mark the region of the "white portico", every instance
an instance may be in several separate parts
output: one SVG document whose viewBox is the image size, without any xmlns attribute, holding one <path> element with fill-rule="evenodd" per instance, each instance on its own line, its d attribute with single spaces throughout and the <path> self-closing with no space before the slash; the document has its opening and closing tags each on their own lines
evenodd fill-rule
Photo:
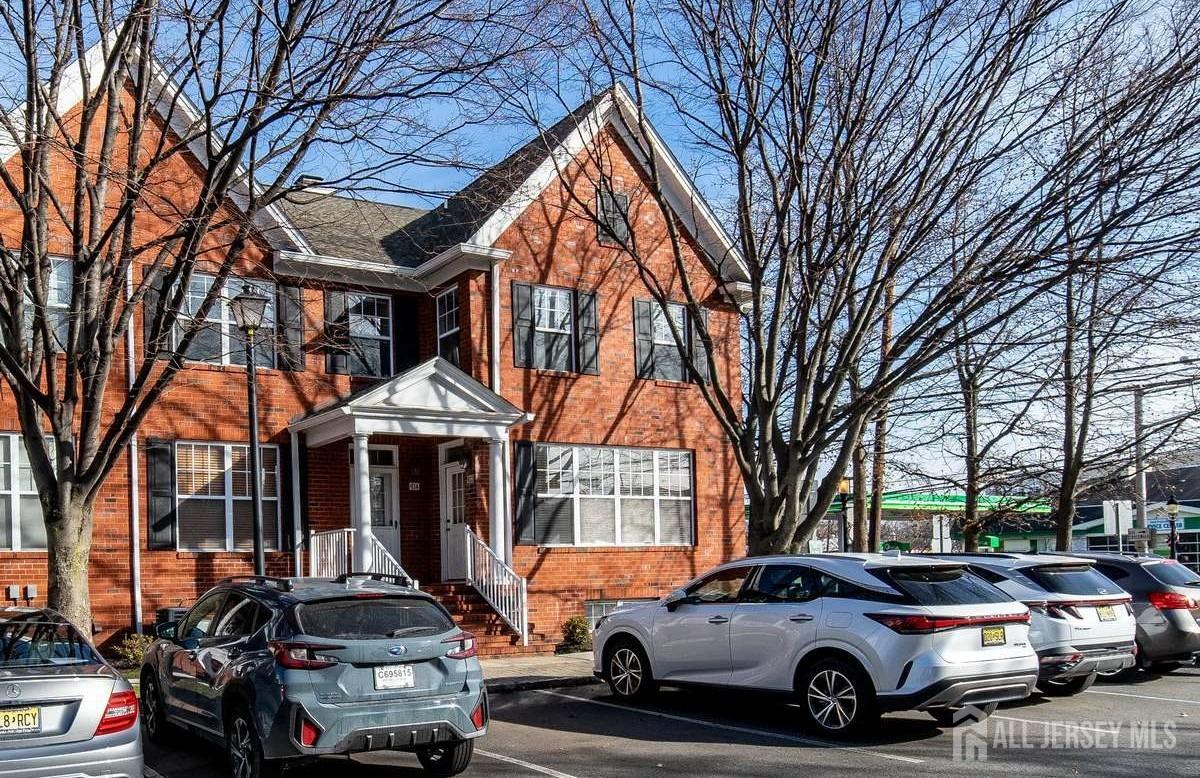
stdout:
<svg viewBox="0 0 1200 778">
<path fill-rule="evenodd" d="M 489 445 L 488 516 L 488 545 L 499 560 L 511 562 L 508 454 L 509 429 L 530 420 L 530 416 L 449 362 L 437 356 L 408 371 L 293 421 L 289 427 L 295 439 L 303 435 L 305 445 L 312 449 L 342 440 L 353 442 L 351 480 L 353 503 L 353 565 L 354 570 L 382 572 L 380 561 L 391 557 L 373 535 L 371 518 L 372 494 L 372 436 L 418 436 L 443 438 L 486 439 Z M 442 542 L 460 542 L 458 534 Z"/>
</svg>

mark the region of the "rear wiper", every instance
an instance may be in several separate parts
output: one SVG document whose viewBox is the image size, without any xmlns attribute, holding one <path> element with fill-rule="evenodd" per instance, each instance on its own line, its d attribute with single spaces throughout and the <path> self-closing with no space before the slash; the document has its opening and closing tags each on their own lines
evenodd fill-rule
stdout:
<svg viewBox="0 0 1200 778">
<path fill-rule="evenodd" d="M 386 634 L 390 638 L 395 638 L 411 632 L 428 630 L 430 627 L 422 626 L 409 626 L 411 627 L 400 628 Z"/>
</svg>

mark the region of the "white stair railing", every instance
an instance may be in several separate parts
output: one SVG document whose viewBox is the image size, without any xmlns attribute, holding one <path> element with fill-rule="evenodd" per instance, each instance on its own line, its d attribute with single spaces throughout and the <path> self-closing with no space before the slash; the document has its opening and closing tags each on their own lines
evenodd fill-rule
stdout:
<svg viewBox="0 0 1200 778">
<path fill-rule="evenodd" d="M 354 547 L 354 531 L 351 527 L 321 532 L 310 532 L 308 545 L 309 555 L 309 575 L 315 577 L 334 578 L 353 571 Z M 376 538 L 372 537 L 372 572 L 405 577 L 409 579 L 413 588 L 418 588 L 418 582 L 407 573 L 386 547 Z"/>
<path fill-rule="evenodd" d="M 529 645 L 527 580 L 520 576 L 493 551 L 483 540 L 464 524 L 461 528 L 466 555 L 467 578 L 469 582 L 508 625 L 521 636 L 523 645 Z"/>
</svg>

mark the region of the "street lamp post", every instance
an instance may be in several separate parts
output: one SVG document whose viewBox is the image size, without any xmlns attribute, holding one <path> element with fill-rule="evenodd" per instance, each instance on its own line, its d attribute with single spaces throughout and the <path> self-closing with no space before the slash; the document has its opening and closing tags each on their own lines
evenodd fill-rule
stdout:
<svg viewBox="0 0 1200 778">
<path fill-rule="evenodd" d="M 253 518 L 252 530 L 255 574 L 260 576 L 265 575 L 265 558 L 263 532 L 263 516 L 261 492 L 261 465 L 258 426 L 256 371 L 254 347 L 254 336 L 265 320 L 269 298 L 245 286 L 239 294 L 229 302 L 237 327 L 244 334 L 247 383 L 250 483 Z"/>
<path fill-rule="evenodd" d="M 1171 559 L 1177 559 L 1177 545 L 1178 539 L 1177 522 L 1179 511 L 1179 504 L 1172 493 L 1166 503 L 1166 510 L 1170 523 L 1170 531 L 1168 543 L 1169 549 L 1169 555 Z"/>
<path fill-rule="evenodd" d="M 846 552 L 850 549 L 848 540 L 849 526 L 847 505 L 850 489 L 850 480 L 847 478 L 842 478 L 839 483 L 838 492 L 840 503 L 840 552 Z"/>
</svg>

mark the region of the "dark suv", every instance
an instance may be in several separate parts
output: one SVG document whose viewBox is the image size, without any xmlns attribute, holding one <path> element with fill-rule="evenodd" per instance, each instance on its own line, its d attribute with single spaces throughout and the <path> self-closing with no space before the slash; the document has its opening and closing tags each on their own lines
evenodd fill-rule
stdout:
<svg viewBox="0 0 1200 778">
<path fill-rule="evenodd" d="M 1145 669 L 1170 670 L 1176 662 L 1189 661 L 1200 651 L 1200 576 L 1179 562 L 1152 555 L 1109 553 L 1071 553 L 1075 555 L 1095 559 L 1095 568 L 1114 581 L 1132 596 L 1132 606 L 1136 619 L 1136 639 L 1139 652 L 1139 664 Z"/>
<path fill-rule="evenodd" d="M 251 577 L 227 579 L 202 596 L 181 621 L 158 627 L 159 640 L 147 651 L 141 673 L 142 717 L 148 738 L 162 741 L 177 726 L 225 745 L 233 778 L 259 778 L 279 771 L 287 763 L 327 755 L 383 750 L 412 751 L 429 774 L 449 777 L 467 768 L 473 752 L 473 740 L 485 734 L 489 708 L 473 636 L 460 630 L 434 598 L 410 587 L 408 580 L 373 574 L 350 574 L 336 579 Z"/>
</svg>

